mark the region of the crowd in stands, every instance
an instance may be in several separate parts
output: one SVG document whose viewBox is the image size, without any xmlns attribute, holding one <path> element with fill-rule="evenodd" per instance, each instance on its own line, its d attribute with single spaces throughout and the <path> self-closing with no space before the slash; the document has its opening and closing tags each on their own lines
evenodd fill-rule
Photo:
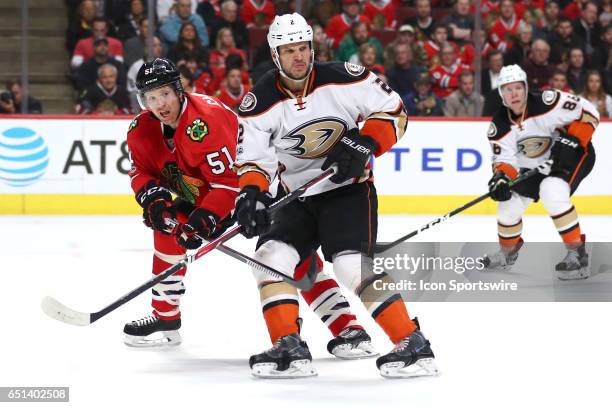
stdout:
<svg viewBox="0 0 612 408">
<path fill-rule="evenodd" d="M 217 96 L 234 110 L 253 84 L 269 69 L 274 68 L 265 37 L 268 27 L 275 15 L 299 11 L 313 25 L 315 57 L 318 61 L 345 61 L 363 65 L 378 75 L 400 94 L 411 116 L 491 116 L 501 105 L 496 83 L 501 66 L 519 63 L 528 74 L 530 90 L 557 89 L 583 96 L 595 104 L 603 117 L 612 117 L 612 24 L 612 0 L 482 0 L 478 11 L 473 0 L 278 0 L 156 0 L 153 55 L 147 55 L 145 44 L 149 30 L 146 0 L 66 0 L 72 10 L 65 44 L 71 54 L 70 73 L 77 97 L 75 111 L 84 114 L 102 114 L 137 113 L 140 109 L 134 96 L 136 73 L 146 59 L 163 56 L 175 61 L 187 90 Z M 482 30 L 476 29 L 475 19 L 479 12 Z M 476 83 L 475 68 L 480 65 L 480 83 Z"/>
</svg>

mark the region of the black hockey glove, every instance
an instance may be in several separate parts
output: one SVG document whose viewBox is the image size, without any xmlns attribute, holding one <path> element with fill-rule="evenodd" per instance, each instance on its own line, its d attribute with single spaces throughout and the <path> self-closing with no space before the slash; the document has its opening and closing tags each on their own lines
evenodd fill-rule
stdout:
<svg viewBox="0 0 612 408">
<path fill-rule="evenodd" d="M 250 238 L 266 233 L 270 229 L 271 223 L 270 217 L 266 209 L 272 203 L 272 199 L 268 194 L 261 192 L 257 186 L 247 186 L 241 191 L 236 200 L 235 211 L 236 220 L 242 228 L 241 232 L 245 237 Z"/>
<path fill-rule="evenodd" d="M 190 214 L 186 223 L 178 226 L 176 233 L 176 240 L 178 244 L 187 249 L 198 249 L 203 243 L 203 239 L 210 238 L 214 232 L 219 221 L 218 217 L 210 211 L 203 208 L 197 208 Z"/>
<path fill-rule="evenodd" d="M 551 158 L 553 161 L 549 175 L 549 176 L 561 178 L 569 182 L 574 171 L 578 165 L 582 156 L 584 153 L 584 149 L 577 138 L 562 132 L 559 136 L 551 148 Z"/>
<path fill-rule="evenodd" d="M 172 222 L 176 216 L 176 210 L 173 205 L 170 191 L 163 187 L 158 185 L 155 181 L 151 180 L 142 188 L 137 192 L 136 199 L 143 209 L 143 217 L 145 225 L 153 229 L 168 235 L 172 234 L 173 230 L 173 226 Z M 170 219 L 170 222 L 165 221 Z"/>
<path fill-rule="evenodd" d="M 493 177 L 489 181 L 488 185 L 491 198 L 495 201 L 506 201 L 510 199 L 512 194 L 509 184 L 508 183 L 512 180 L 503 172 L 499 171 L 494 173 Z"/>
<path fill-rule="evenodd" d="M 359 177 L 363 175 L 366 164 L 377 147 L 377 143 L 371 138 L 367 136 L 360 135 L 359 129 L 355 128 L 349 130 L 334 146 L 328 154 L 326 159 L 321 168 L 322 170 L 326 170 L 336 162 L 338 170 L 329 180 L 335 183 L 340 184 L 352 178 Z"/>
</svg>

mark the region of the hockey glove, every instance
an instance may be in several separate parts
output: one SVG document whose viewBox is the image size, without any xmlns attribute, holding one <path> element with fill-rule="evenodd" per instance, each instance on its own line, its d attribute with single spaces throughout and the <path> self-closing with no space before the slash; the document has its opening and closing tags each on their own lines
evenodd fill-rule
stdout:
<svg viewBox="0 0 612 408">
<path fill-rule="evenodd" d="M 260 191 L 257 186 L 247 186 L 241 191 L 236 200 L 235 211 L 236 219 L 238 223 L 242 228 L 242 233 L 245 237 L 250 238 L 266 233 L 270 229 L 271 221 L 269 214 L 266 210 L 272 201 L 271 197 L 265 193 Z"/>
<path fill-rule="evenodd" d="M 328 154 L 326 159 L 321 168 L 322 170 L 326 170 L 336 162 L 338 168 L 337 172 L 329 180 L 335 183 L 340 184 L 352 178 L 360 177 L 363 175 L 365 167 L 369 159 L 377 148 L 377 144 L 371 137 L 360 135 L 359 129 L 355 128 L 349 130 L 333 147 Z"/>
<path fill-rule="evenodd" d="M 510 199 L 512 194 L 509 184 L 508 184 L 511 180 L 504 172 L 498 171 L 493 176 L 490 180 L 488 184 L 490 196 L 494 201 L 506 201 Z"/>
<path fill-rule="evenodd" d="M 576 137 L 563 133 L 562 132 L 551 148 L 551 158 L 553 161 L 549 175 L 553 177 L 558 177 L 568 182 L 570 181 L 572 175 L 579 163 L 581 158 L 584 153 L 584 149 L 580 142 Z"/>
<path fill-rule="evenodd" d="M 176 240 L 179 245 L 187 249 L 198 249 L 203 243 L 203 239 L 209 238 L 214 232 L 219 220 L 217 216 L 211 212 L 203 208 L 197 208 L 190 214 L 186 223 L 178 226 L 176 233 Z"/>
<path fill-rule="evenodd" d="M 173 228 L 171 221 L 175 220 L 176 214 L 176 210 L 173 205 L 170 191 L 163 187 L 158 185 L 155 181 L 151 180 L 142 188 L 137 192 L 136 199 L 143 209 L 143 217 L 145 225 L 152 229 L 168 235 L 172 234 Z"/>
</svg>

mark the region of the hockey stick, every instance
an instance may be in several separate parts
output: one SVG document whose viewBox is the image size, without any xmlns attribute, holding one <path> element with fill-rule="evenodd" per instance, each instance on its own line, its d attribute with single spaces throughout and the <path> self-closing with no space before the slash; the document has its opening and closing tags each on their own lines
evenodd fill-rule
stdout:
<svg viewBox="0 0 612 408">
<path fill-rule="evenodd" d="M 41 306 L 44 312 L 49 316 L 57 320 L 73 325 L 86 326 L 96 321 L 134 298 L 180 270 L 184 267 L 220 246 L 224 242 L 239 234 L 241 229 L 241 226 L 236 226 L 217 238 L 202 247 L 195 253 L 187 256 L 176 264 L 126 294 L 97 312 L 89 313 L 76 311 L 64 305 L 55 299 L 48 296 L 43 299 Z M 303 195 L 308 189 L 332 176 L 337 168 L 333 166 L 318 176 L 271 204 L 268 210 L 271 215 L 281 208 Z M 229 252 L 237 252 L 226 247 Z M 266 267 L 260 263 L 259 267 Z"/>
<path fill-rule="evenodd" d="M 384 252 L 434 226 L 446 221 L 453 216 L 460 213 L 473 206 L 490 197 L 491 193 L 489 192 L 476 198 L 460 207 L 455 209 L 448 213 L 430 222 L 406 235 L 403 236 L 388 244 L 376 244 L 374 251 L 374 253 L 379 253 Z M 537 167 L 529 170 L 507 184 L 511 187 L 539 173 L 541 173 L 549 169 L 552 164 L 552 160 L 548 160 Z"/>
</svg>

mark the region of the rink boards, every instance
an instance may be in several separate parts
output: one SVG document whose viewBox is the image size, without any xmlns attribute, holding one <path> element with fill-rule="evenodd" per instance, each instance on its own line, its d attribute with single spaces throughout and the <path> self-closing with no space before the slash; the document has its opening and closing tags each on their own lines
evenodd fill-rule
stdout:
<svg viewBox="0 0 612 408">
<path fill-rule="evenodd" d="M 130 167 L 125 137 L 131 118 L 89 118 L 65 116 L 28 116 L 24 118 L 13 117 L 0 120 L 0 214 L 133 214 L 141 212 L 133 197 L 127 173 Z M 378 193 L 380 213 L 391 214 L 414 213 L 445 213 L 484 193 L 491 174 L 490 149 L 486 135 L 489 121 L 438 118 L 434 120 L 411 119 L 405 136 L 394 147 L 392 151 L 375 160 L 373 166 Z M 606 158 L 612 150 L 611 130 L 612 122 L 605 121 L 600 124 L 593 141 L 598 156 L 594 171 L 581 185 L 573 201 L 581 214 L 612 214 L 612 162 Z M 496 205 L 488 200 L 468 210 L 472 214 L 494 214 Z M 545 213 L 539 204 L 528 209 L 529 213 Z"/>
</svg>

